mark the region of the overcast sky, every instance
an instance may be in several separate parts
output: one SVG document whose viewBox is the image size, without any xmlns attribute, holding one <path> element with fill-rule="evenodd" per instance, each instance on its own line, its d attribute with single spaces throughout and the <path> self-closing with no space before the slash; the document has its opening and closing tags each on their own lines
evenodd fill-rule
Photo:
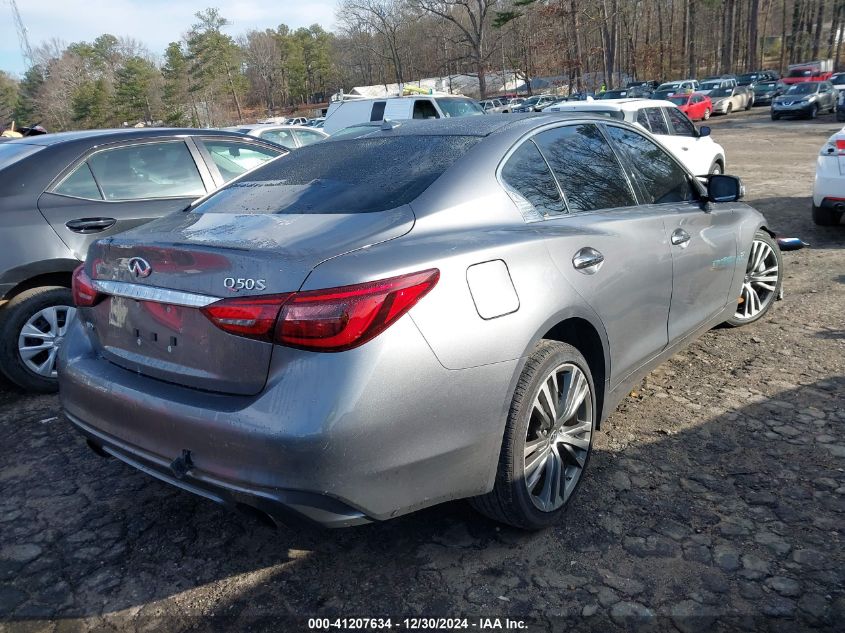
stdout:
<svg viewBox="0 0 845 633">
<path fill-rule="evenodd" d="M 217 6 L 221 12 L 232 24 L 228 29 L 229 34 L 236 36 L 250 29 L 274 28 L 282 23 L 295 28 L 318 23 L 328 30 L 333 29 L 336 0 L 43 0 L 16 0 L 32 46 L 55 37 L 67 42 L 90 41 L 105 32 L 118 36 L 130 36 L 145 43 L 155 55 L 161 56 L 168 43 L 179 39 L 195 21 L 193 14 L 210 6 Z M 12 15 L 9 0 L 0 0 L 0 69 L 19 75 L 25 70 Z"/>
</svg>

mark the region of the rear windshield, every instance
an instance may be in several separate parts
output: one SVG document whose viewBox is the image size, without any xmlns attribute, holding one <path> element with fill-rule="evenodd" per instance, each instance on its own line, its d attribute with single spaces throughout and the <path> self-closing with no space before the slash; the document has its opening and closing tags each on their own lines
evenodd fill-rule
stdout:
<svg viewBox="0 0 845 633">
<path fill-rule="evenodd" d="M 45 146 L 37 145 L 30 145 L 23 143 L 16 143 L 9 141 L 0 143 L 0 170 L 4 169 L 14 163 L 43 149 Z"/>
<path fill-rule="evenodd" d="M 398 136 L 341 140 L 328 144 L 317 144 L 301 148 L 290 155 L 253 171 L 243 178 L 225 187 L 194 209 L 196 213 L 278 214 L 346 214 L 385 211 L 408 203 L 416 198 L 453 164 L 479 141 L 480 137 L 464 136 Z"/>
</svg>

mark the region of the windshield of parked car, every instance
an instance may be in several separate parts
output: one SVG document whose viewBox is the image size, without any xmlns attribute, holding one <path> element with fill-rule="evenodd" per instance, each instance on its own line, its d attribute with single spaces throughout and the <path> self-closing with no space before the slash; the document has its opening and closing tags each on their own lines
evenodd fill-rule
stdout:
<svg viewBox="0 0 845 633">
<path fill-rule="evenodd" d="M 600 94 L 598 99 L 617 99 L 626 97 L 628 94 L 628 90 L 610 90 Z"/>
<path fill-rule="evenodd" d="M 716 81 L 706 81 L 701 83 L 700 90 L 712 90 L 719 87 L 722 82 L 718 80 Z"/>
<path fill-rule="evenodd" d="M 676 105 L 687 105 L 690 97 L 687 95 L 682 96 L 676 96 L 668 97 L 667 101 L 668 100 Z"/>
<path fill-rule="evenodd" d="M 812 70 L 808 69 L 794 69 L 789 72 L 789 77 L 808 77 L 812 76 Z"/>
<path fill-rule="evenodd" d="M 484 110 L 475 102 L 468 99 L 442 98 L 435 100 L 443 112 L 445 117 L 458 117 L 480 115 L 484 115 Z"/>
<path fill-rule="evenodd" d="M 300 149 L 281 160 L 270 163 L 223 188 L 195 208 L 192 212 L 201 213 L 273 214 L 346 214 L 385 211 L 411 202 L 481 139 L 473 136 L 394 136 L 339 140 L 328 144 L 314 144 Z"/>
<path fill-rule="evenodd" d="M 818 87 L 818 82 L 806 82 L 804 83 L 796 84 L 789 88 L 786 94 L 791 95 L 805 95 L 812 94 L 816 92 Z"/>
<path fill-rule="evenodd" d="M 759 75 L 755 73 L 747 73 L 739 75 L 737 79 L 738 83 L 751 83 L 758 79 Z"/>
<path fill-rule="evenodd" d="M 710 93 L 710 97 L 724 97 L 731 96 L 732 92 L 732 88 L 717 88 Z"/>
<path fill-rule="evenodd" d="M 16 162 L 43 149 L 42 145 L 31 145 L 23 143 L 8 142 L 0 143 L 0 170 L 4 169 Z"/>
<path fill-rule="evenodd" d="M 841 74 L 832 75 L 829 81 L 834 84 L 841 84 L 845 83 L 845 73 L 839 73 Z"/>
<path fill-rule="evenodd" d="M 774 90 L 776 85 L 775 81 L 770 83 L 760 83 L 755 85 L 755 92 L 761 93 L 764 92 L 770 92 Z"/>
<path fill-rule="evenodd" d="M 658 91 L 667 90 L 676 90 L 681 86 L 680 82 L 670 82 L 662 84 L 658 87 Z"/>
</svg>

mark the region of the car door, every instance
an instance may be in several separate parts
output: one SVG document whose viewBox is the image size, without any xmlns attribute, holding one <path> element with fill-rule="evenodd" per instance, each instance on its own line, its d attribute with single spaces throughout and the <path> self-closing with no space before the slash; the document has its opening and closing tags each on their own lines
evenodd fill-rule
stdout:
<svg viewBox="0 0 845 633">
<path fill-rule="evenodd" d="M 644 135 L 628 129 L 607 124 L 607 133 L 626 158 L 645 208 L 663 218 L 672 259 L 672 288 L 671 305 L 668 318 L 668 341 L 672 342 L 693 331 L 724 309 L 730 299 L 729 294 L 735 268 L 739 219 L 730 209 L 714 203 L 704 208 L 701 200 L 702 192 L 695 179 L 658 145 Z"/>
<path fill-rule="evenodd" d="M 565 199 L 564 213 L 549 215 L 538 227 L 544 233 L 550 254 L 558 268 L 578 293 L 601 318 L 607 334 L 611 352 L 611 379 L 614 384 L 624 378 L 665 347 L 667 340 L 666 327 L 671 296 L 671 256 L 662 217 L 649 209 L 638 205 L 631 184 L 610 144 L 597 123 L 579 123 L 554 128 L 538 133 L 533 139 L 553 173 Z"/>
<path fill-rule="evenodd" d="M 71 165 L 38 199 L 38 209 L 77 258 L 83 259 L 89 246 L 94 240 L 126 230 L 181 209 L 214 188 L 215 183 L 189 139 L 170 138 L 133 141 L 98 149 Z"/>
<path fill-rule="evenodd" d="M 236 138 L 221 136 L 215 137 L 198 137 L 195 141 L 213 177 L 217 187 L 221 186 L 232 179 L 277 157 L 289 153 L 281 147 L 275 147 L 267 144 Z M 290 134 L 290 129 L 284 131 Z"/>
</svg>

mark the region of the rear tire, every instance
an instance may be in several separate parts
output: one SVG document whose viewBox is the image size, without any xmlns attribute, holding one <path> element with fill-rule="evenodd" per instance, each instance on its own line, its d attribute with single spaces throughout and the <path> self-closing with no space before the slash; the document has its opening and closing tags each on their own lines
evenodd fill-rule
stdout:
<svg viewBox="0 0 845 633">
<path fill-rule="evenodd" d="M 726 107 L 725 115 L 727 116 L 730 115 L 733 110 L 733 108 L 732 103 L 729 103 Z"/>
<path fill-rule="evenodd" d="M 812 219 L 815 224 L 821 226 L 834 226 L 839 224 L 843 213 L 832 209 L 819 207 L 813 204 L 812 209 Z"/>
<path fill-rule="evenodd" d="M 709 120 L 711 114 L 711 110 L 708 108 L 706 108 L 703 115 L 703 120 Z"/>
<path fill-rule="evenodd" d="M 708 173 L 711 175 L 716 174 L 723 174 L 724 170 L 722 165 L 719 161 L 715 161 L 711 167 Z"/>
<path fill-rule="evenodd" d="M 810 112 L 808 116 L 809 119 L 816 119 L 818 114 L 819 109 L 817 104 L 813 104 L 811 108 Z"/>
<path fill-rule="evenodd" d="M 29 289 L 12 298 L 0 313 L 0 369 L 7 378 L 18 386 L 28 391 L 43 393 L 50 393 L 58 391 L 58 382 L 55 374 L 55 356 L 74 312 L 71 289 L 53 286 Z M 27 363 L 23 358 L 20 349 L 22 340 L 24 347 L 43 345 L 44 351 L 30 356 Z M 49 316 L 52 308 L 53 315 L 58 311 L 58 321 L 53 328 L 39 313 Z M 26 325 L 35 335 L 31 338 L 21 334 Z M 39 374 L 31 368 L 35 365 L 42 365 L 45 373 Z"/>
<path fill-rule="evenodd" d="M 581 353 L 571 345 L 549 340 L 541 340 L 527 361 L 517 384 L 506 424 L 494 488 L 490 493 L 470 499 L 471 505 L 481 513 L 496 521 L 527 530 L 538 530 L 558 523 L 577 492 L 589 461 L 597 414 L 595 389 L 589 367 Z"/>
</svg>

